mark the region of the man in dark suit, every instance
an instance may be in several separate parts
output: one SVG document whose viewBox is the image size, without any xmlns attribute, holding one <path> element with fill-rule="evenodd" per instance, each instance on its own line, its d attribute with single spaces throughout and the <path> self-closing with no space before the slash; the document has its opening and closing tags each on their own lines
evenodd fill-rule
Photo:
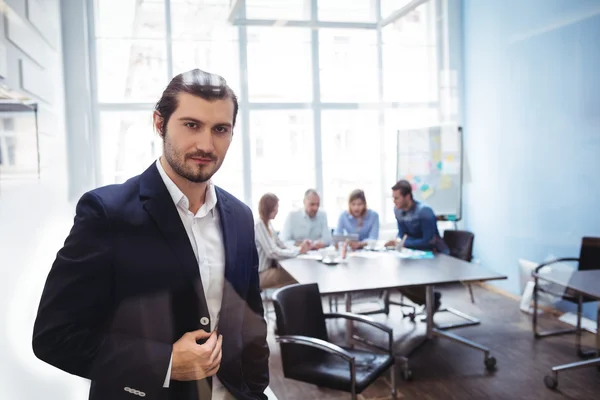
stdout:
<svg viewBox="0 0 600 400">
<path fill-rule="evenodd" d="M 49 273 L 42 296 L 33 333 L 33 350 L 38 358 L 65 371 L 91 380 L 90 400 L 145 399 L 266 399 L 264 391 L 268 384 L 268 350 L 259 285 L 252 213 L 249 208 L 230 194 L 212 184 L 211 178 L 221 165 L 231 142 L 238 108 L 236 97 L 223 78 L 196 69 L 176 76 L 165 90 L 154 111 L 154 127 L 163 139 L 163 155 L 144 172 L 122 184 L 103 187 L 84 194 L 77 204 L 74 225 Z"/>
</svg>

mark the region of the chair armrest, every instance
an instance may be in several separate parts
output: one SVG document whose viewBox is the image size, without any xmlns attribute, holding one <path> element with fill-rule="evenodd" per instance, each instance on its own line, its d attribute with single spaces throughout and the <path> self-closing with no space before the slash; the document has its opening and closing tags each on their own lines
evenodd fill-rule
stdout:
<svg viewBox="0 0 600 400">
<path fill-rule="evenodd" d="M 276 341 L 280 343 L 286 343 L 304 345 L 311 347 L 317 348 L 335 355 L 339 356 L 345 360 L 353 363 L 355 358 L 347 351 L 340 347 L 336 345 L 321 339 L 314 338 L 306 336 L 294 335 L 286 335 L 282 336 L 277 336 Z"/>
<path fill-rule="evenodd" d="M 356 321 L 364 323 L 370 325 L 383 331 L 389 334 L 393 334 L 393 329 L 370 318 L 365 316 L 346 312 L 339 312 L 337 313 L 325 313 L 324 316 L 326 318 L 342 318 Z"/>
<path fill-rule="evenodd" d="M 579 261 L 579 258 L 568 257 L 566 258 L 560 258 L 550 261 L 541 264 L 536 267 L 532 274 L 533 275 L 538 274 L 540 270 L 544 267 L 555 263 L 569 261 Z"/>
</svg>

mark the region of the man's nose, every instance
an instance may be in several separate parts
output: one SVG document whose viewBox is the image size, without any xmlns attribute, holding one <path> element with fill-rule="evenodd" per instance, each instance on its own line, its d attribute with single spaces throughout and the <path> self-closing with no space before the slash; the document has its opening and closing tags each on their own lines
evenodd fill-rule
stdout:
<svg viewBox="0 0 600 400">
<path fill-rule="evenodd" d="M 207 153 L 212 153 L 214 150 L 214 145 L 213 136 L 210 128 L 206 127 L 201 129 L 196 136 L 196 141 L 195 146 L 197 150 L 203 151 Z"/>
</svg>

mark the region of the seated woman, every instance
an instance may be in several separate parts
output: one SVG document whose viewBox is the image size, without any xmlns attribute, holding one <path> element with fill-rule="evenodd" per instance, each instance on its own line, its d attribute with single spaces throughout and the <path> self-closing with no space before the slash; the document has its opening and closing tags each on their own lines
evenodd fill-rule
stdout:
<svg viewBox="0 0 600 400">
<path fill-rule="evenodd" d="M 340 215 L 337 226 L 333 234 L 337 235 L 358 234 L 359 240 L 350 242 L 350 246 L 354 249 L 359 249 L 363 247 L 367 244 L 367 240 L 377 240 L 379 233 L 379 216 L 375 211 L 368 209 L 364 191 L 357 189 L 352 192 L 349 197 L 349 209 Z"/>
<path fill-rule="evenodd" d="M 302 242 L 298 248 L 287 248 L 283 242 L 279 239 L 272 226 L 271 222 L 276 216 L 278 212 L 278 199 L 273 193 L 267 193 L 260 198 L 259 203 L 259 219 L 255 224 L 255 238 L 259 259 L 259 272 L 260 288 L 262 289 L 282 287 L 291 284 L 297 283 L 276 261 L 294 257 L 300 254 L 306 253 L 309 249 L 310 245 L 308 241 Z"/>
</svg>

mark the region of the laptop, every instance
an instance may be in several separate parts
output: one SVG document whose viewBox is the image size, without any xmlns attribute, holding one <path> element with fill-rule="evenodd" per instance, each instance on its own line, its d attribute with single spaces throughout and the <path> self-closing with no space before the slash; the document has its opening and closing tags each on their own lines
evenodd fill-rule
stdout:
<svg viewBox="0 0 600 400">
<path fill-rule="evenodd" d="M 338 243 L 345 242 L 346 240 L 351 241 L 358 241 L 359 239 L 359 235 L 357 234 L 345 234 L 343 235 L 333 235 L 332 238 L 332 243 L 335 247 Z"/>
</svg>

